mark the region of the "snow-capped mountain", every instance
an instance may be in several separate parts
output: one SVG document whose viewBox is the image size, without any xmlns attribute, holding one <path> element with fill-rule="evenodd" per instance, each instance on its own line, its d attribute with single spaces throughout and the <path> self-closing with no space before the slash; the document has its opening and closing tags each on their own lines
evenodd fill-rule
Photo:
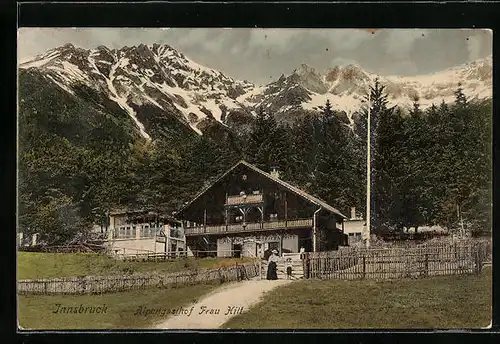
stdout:
<svg viewBox="0 0 500 344">
<path fill-rule="evenodd" d="M 113 103 L 128 115 L 144 138 L 149 139 L 152 118 L 151 111 L 157 116 L 172 116 L 200 134 L 207 123 L 216 121 L 229 126 L 237 126 L 253 116 L 260 107 L 282 120 L 291 120 L 306 110 L 314 111 L 328 99 L 336 109 L 345 111 L 348 117 L 361 106 L 363 97 L 370 83 L 377 77 L 386 87 L 391 105 L 408 106 L 417 95 L 422 107 L 454 100 L 454 93 L 460 82 L 467 96 L 483 98 L 492 97 L 492 57 L 472 62 L 437 73 L 412 77 L 380 76 L 366 72 L 358 65 L 336 66 L 322 73 L 304 64 L 287 76 L 283 75 L 277 80 L 265 86 L 259 86 L 246 81 L 237 80 L 225 75 L 221 72 L 198 64 L 168 45 L 143 45 L 113 49 L 102 46 L 89 50 L 67 44 L 47 52 L 19 65 L 22 70 L 33 70 L 42 74 L 46 80 L 79 98 L 82 88 L 92 91 L 94 97 L 99 98 L 98 104 Z"/>
<path fill-rule="evenodd" d="M 422 108 L 445 101 L 451 103 L 454 99 L 454 91 L 461 85 L 465 94 L 469 97 L 492 98 L 492 58 L 488 58 L 478 60 L 437 73 L 410 77 L 390 76 L 382 76 L 367 72 L 357 65 L 349 65 L 344 67 L 336 66 L 321 74 L 311 67 L 303 64 L 289 76 L 282 75 L 279 80 L 268 85 L 251 91 L 238 97 L 238 101 L 248 106 L 263 106 L 277 115 L 289 113 L 293 109 L 303 109 L 314 110 L 323 105 L 328 98 L 335 109 L 345 111 L 349 118 L 351 114 L 362 106 L 362 101 L 368 90 L 369 86 L 376 78 L 380 80 L 389 96 L 389 104 L 409 107 L 417 96 Z"/>
<path fill-rule="evenodd" d="M 19 64 L 21 69 L 35 68 L 43 72 L 48 79 L 65 90 L 75 95 L 75 88 L 84 85 L 96 91 L 100 96 L 107 97 L 125 111 L 136 124 L 143 137 L 151 138 L 142 122 L 138 118 L 136 109 L 146 103 L 173 115 L 199 132 L 198 126 L 203 119 L 212 118 L 219 121 L 229 110 L 244 108 L 234 98 L 254 88 L 253 84 L 232 79 L 219 71 L 205 67 L 191 60 L 167 45 L 140 45 L 136 47 L 125 47 L 118 50 L 111 50 L 103 46 L 90 50 L 74 47 L 71 43 L 61 47 L 50 50 L 32 60 Z"/>
</svg>

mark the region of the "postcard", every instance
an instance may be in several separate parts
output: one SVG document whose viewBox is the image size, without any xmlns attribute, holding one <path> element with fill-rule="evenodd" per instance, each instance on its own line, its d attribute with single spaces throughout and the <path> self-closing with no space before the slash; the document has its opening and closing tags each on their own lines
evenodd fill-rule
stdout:
<svg viewBox="0 0 500 344">
<path fill-rule="evenodd" d="M 332 329 L 438 329 L 489 328 L 492 315 L 492 31 L 484 29 L 354 29 L 167 28 L 52 28 L 21 27 L 18 31 L 18 160 L 17 277 L 18 327 L 23 330 Z"/>
</svg>

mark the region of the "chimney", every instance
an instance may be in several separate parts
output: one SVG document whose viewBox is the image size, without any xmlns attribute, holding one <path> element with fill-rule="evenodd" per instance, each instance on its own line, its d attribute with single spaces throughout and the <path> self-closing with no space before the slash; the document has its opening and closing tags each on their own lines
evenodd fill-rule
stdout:
<svg viewBox="0 0 500 344">
<path fill-rule="evenodd" d="M 280 173 L 279 175 L 278 167 L 276 166 L 272 166 L 271 169 L 270 175 L 274 178 L 279 179 Z"/>
<path fill-rule="evenodd" d="M 356 218 L 356 209 L 355 207 L 351 207 L 351 220 L 357 219 Z"/>
</svg>

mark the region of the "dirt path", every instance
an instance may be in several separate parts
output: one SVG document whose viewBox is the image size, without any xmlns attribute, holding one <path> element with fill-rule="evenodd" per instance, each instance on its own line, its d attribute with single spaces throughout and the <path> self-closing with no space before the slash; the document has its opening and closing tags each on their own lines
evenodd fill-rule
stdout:
<svg viewBox="0 0 500 344">
<path fill-rule="evenodd" d="M 250 280 L 248 281 L 230 283 L 217 289 L 213 292 L 207 295 L 197 303 L 184 307 L 184 314 L 172 315 L 165 320 L 158 323 L 153 327 L 156 329 L 217 329 L 232 317 L 246 311 L 251 307 L 259 302 L 265 293 L 277 287 L 292 282 L 289 280 L 277 280 L 273 281 L 263 280 Z"/>
</svg>

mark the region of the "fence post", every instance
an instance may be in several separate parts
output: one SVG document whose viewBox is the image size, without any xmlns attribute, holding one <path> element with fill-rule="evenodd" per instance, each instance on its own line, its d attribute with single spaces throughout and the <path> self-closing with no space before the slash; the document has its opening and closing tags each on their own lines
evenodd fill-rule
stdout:
<svg viewBox="0 0 500 344">
<path fill-rule="evenodd" d="M 309 253 L 307 253 L 305 259 L 305 274 L 307 279 L 311 278 L 310 277 L 310 257 Z"/>
<path fill-rule="evenodd" d="M 367 256 L 363 255 L 363 278 L 367 277 L 366 276 L 366 257 Z"/>
<path fill-rule="evenodd" d="M 428 252 L 426 252 L 425 255 L 425 276 L 428 276 L 429 272 L 428 261 L 429 257 L 428 259 Z"/>
<path fill-rule="evenodd" d="M 478 246 L 480 245 L 476 246 L 476 273 L 479 274 L 480 274 L 482 270 L 481 247 L 482 246 Z"/>
</svg>

